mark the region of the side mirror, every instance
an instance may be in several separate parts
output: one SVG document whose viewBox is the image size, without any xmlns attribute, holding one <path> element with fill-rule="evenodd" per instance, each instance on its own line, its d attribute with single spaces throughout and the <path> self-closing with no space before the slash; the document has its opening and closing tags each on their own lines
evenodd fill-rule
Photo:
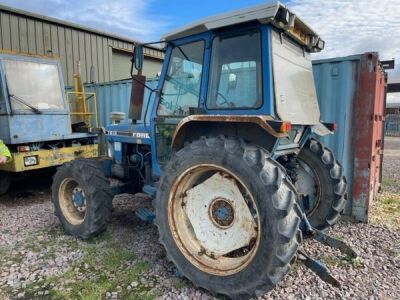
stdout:
<svg viewBox="0 0 400 300">
<path fill-rule="evenodd" d="M 132 61 L 131 75 L 133 75 L 133 66 L 138 72 L 140 75 L 143 68 L 143 61 L 144 57 L 143 50 L 143 45 L 139 44 L 135 44 Z"/>
</svg>

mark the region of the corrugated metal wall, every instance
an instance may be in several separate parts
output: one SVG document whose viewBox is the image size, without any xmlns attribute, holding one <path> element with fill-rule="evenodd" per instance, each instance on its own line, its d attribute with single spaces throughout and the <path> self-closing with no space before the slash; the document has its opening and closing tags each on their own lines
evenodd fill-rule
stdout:
<svg viewBox="0 0 400 300">
<path fill-rule="evenodd" d="M 334 122 L 339 126 L 334 135 L 321 138 L 322 142 L 333 151 L 338 159 L 343 165 L 348 182 L 349 199 L 345 212 L 359 221 L 368 221 L 369 204 L 375 197 L 380 185 L 380 178 L 382 151 L 383 128 L 384 88 L 385 84 L 382 71 L 379 64 L 378 53 L 366 53 L 361 55 L 323 60 L 312 62 L 317 93 L 321 111 L 321 120 L 329 122 Z"/>
<path fill-rule="evenodd" d="M 77 25 L 51 18 L 15 9 L 0 5 L 0 49 L 7 51 L 26 53 L 37 55 L 52 56 L 59 57 L 61 62 L 65 84 L 72 85 L 73 74 L 77 72 L 77 61 L 81 62 L 81 75 L 84 82 L 88 82 L 92 79 L 98 82 L 105 82 L 113 80 L 112 61 L 112 55 L 113 49 L 117 49 L 127 53 L 132 51 L 133 47 L 133 41 L 128 40 Z M 157 49 L 149 48 L 145 48 L 145 54 L 150 61 L 159 61 L 161 67 L 161 61 L 163 58 L 163 52 Z M 94 78 L 91 78 L 91 67 L 94 66 Z M 145 69 L 144 74 L 154 76 L 154 70 L 151 70 L 151 74 L 147 74 Z M 127 64 L 131 63 L 127 60 Z"/>
<path fill-rule="evenodd" d="M 85 92 L 91 93 L 95 92 L 97 99 L 97 109 L 99 126 L 104 127 L 110 124 L 110 112 L 124 112 L 128 115 L 131 92 L 131 88 L 132 84 L 131 80 L 124 80 L 120 81 L 117 81 L 100 84 L 85 84 Z M 150 78 L 145 81 L 147 86 L 153 89 L 157 88 L 158 78 Z M 149 89 L 145 88 L 144 102 L 143 107 L 146 107 L 147 103 L 151 94 Z M 68 87 L 66 91 L 72 91 L 72 87 Z M 148 113 L 148 118 L 151 116 Z"/>
<path fill-rule="evenodd" d="M 338 127 L 335 134 L 320 138 L 321 142 L 333 151 L 336 157 L 344 167 L 346 177 L 350 186 L 349 191 L 349 199 L 352 199 L 352 188 L 354 161 L 353 130 L 353 112 L 354 100 L 356 96 L 357 83 L 358 79 L 358 64 L 361 56 L 355 56 L 337 60 L 333 59 L 329 60 L 315 61 L 313 65 L 313 70 L 317 93 L 321 114 L 321 121 L 337 123 Z M 351 202 L 347 202 L 346 213 L 351 214 Z"/>
</svg>

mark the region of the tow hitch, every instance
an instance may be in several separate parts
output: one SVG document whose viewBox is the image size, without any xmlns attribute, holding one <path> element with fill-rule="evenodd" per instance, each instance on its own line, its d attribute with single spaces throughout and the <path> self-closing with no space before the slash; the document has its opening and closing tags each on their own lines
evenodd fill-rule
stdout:
<svg viewBox="0 0 400 300">
<path fill-rule="evenodd" d="M 305 238 L 312 238 L 317 241 L 329 247 L 337 249 L 342 253 L 346 255 L 351 258 L 357 258 L 357 253 L 348 245 L 344 242 L 328 235 L 323 232 L 316 229 L 311 226 L 305 213 L 302 211 L 302 216 L 303 226 L 305 234 Z M 307 267 L 317 275 L 324 281 L 336 287 L 341 287 L 340 282 L 336 279 L 330 274 L 328 269 L 325 265 L 318 261 L 310 257 L 303 251 L 299 249 L 297 258 Z"/>
</svg>

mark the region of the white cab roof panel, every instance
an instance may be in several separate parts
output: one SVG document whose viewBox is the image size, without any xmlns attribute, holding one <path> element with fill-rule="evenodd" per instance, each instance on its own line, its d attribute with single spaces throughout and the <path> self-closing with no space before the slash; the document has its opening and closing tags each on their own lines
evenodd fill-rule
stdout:
<svg viewBox="0 0 400 300">
<path fill-rule="evenodd" d="M 312 43 L 311 48 L 319 39 L 319 35 L 307 25 L 291 12 L 286 6 L 279 2 L 275 2 L 273 3 L 268 3 L 215 16 L 204 19 L 185 26 L 169 33 L 162 37 L 162 41 L 169 41 L 188 36 L 220 28 L 252 21 L 257 21 L 262 24 L 273 23 L 274 26 L 289 31 L 289 33 L 294 31 L 290 30 L 294 28 L 311 37 Z M 284 9 L 290 12 L 290 24 L 284 24 L 276 18 L 280 9 Z"/>
</svg>

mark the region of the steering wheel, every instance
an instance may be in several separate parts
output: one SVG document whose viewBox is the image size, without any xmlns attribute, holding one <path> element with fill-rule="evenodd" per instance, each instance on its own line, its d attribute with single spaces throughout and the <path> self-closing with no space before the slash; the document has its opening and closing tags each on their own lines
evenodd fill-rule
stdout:
<svg viewBox="0 0 400 300">
<path fill-rule="evenodd" d="M 219 106 L 227 105 L 229 107 L 236 107 L 236 106 L 233 102 L 229 101 L 225 95 L 220 92 L 216 90 L 216 94 L 221 97 L 224 101 L 220 102 L 216 101 L 216 105 Z M 218 97 L 217 98 L 218 100 Z"/>
</svg>

